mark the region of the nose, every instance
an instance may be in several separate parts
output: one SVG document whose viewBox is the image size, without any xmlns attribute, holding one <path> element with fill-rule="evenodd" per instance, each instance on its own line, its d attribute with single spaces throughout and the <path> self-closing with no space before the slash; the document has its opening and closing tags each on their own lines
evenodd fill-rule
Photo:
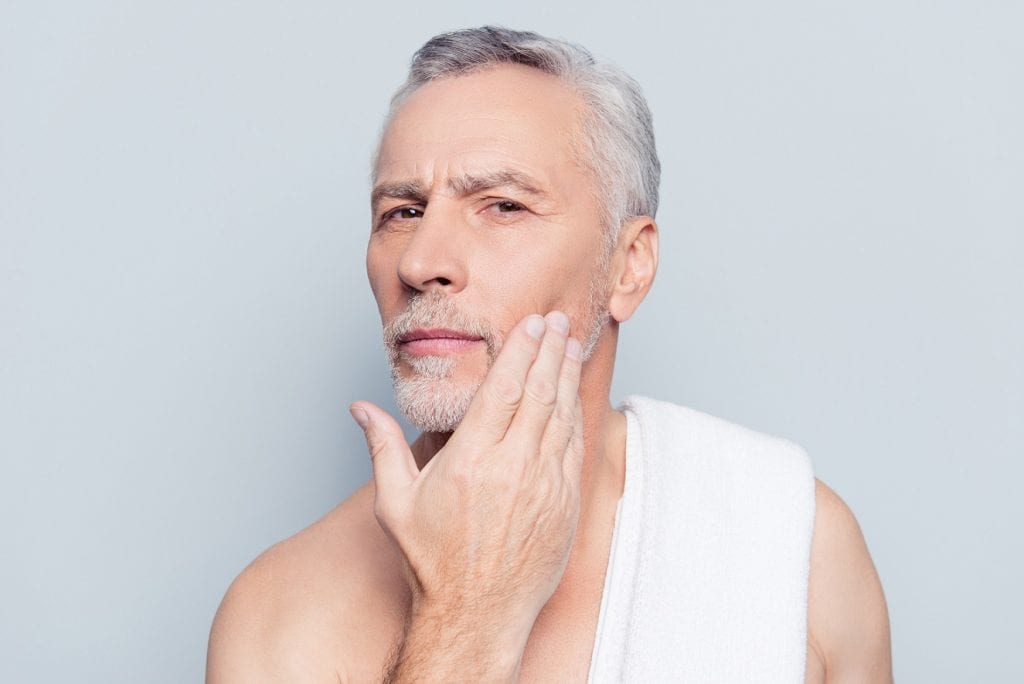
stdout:
<svg viewBox="0 0 1024 684">
<path fill-rule="evenodd" d="M 422 292 L 437 290 L 449 294 L 455 294 L 465 287 L 467 270 L 462 247 L 464 242 L 457 212 L 446 208 L 443 201 L 434 201 L 424 211 L 406 245 L 398 264 L 398 276 L 407 287 Z"/>
</svg>

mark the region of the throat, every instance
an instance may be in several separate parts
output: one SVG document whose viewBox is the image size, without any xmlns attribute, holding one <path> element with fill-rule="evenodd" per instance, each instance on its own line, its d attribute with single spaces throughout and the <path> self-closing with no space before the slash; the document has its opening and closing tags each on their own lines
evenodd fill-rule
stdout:
<svg viewBox="0 0 1024 684">
<path fill-rule="evenodd" d="M 447 443 L 453 433 L 449 432 L 422 432 L 410 446 L 411 451 L 418 468 L 422 470 L 426 465 Z"/>
</svg>

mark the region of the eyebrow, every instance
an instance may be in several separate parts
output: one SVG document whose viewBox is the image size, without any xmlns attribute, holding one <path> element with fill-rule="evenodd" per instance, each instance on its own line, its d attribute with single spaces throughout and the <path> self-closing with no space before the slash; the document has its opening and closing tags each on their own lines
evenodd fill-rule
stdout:
<svg viewBox="0 0 1024 684">
<path fill-rule="evenodd" d="M 536 181 L 528 175 L 518 171 L 505 169 L 482 174 L 466 174 L 448 180 L 447 186 L 456 196 L 465 196 L 500 187 L 511 187 L 540 200 L 551 200 L 550 195 L 541 189 Z M 375 211 L 380 201 L 385 198 L 400 199 L 413 199 L 419 202 L 426 202 L 428 192 L 423 184 L 414 179 L 379 183 L 371 192 L 371 208 Z"/>
</svg>

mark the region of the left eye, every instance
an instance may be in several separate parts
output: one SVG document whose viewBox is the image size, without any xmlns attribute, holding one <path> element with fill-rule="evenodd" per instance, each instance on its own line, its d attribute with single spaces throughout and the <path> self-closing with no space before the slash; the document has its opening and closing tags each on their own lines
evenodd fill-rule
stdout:
<svg viewBox="0 0 1024 684">
<path fill-rule="evenodd" d="M 508 200 L 504 200 L 496 203 L 493 206 L 497 207 L 497 210 L 502 213 L 521 211 L 524 207 L 516 202 Z"/>
</svg>

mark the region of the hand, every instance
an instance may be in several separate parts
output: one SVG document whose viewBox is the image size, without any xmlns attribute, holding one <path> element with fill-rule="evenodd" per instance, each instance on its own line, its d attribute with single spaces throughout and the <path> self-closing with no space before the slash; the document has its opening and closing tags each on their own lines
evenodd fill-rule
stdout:
<svg viewBox="0 0 1024 684">
<path fill-rule="evenodd" d="M 543 318 L 535 314 L 522 320 L 512 331 L 461 422 L 445 446 L 419 471 L 398 423 L 380 408 L 361 401 L 350 410 L 364 428 L 373 463 L 376 488 L 375 511 L 378 521 L 400 550 L 413 596 L 413 613 L 429 613 L 460 624 L 459 631 L 481 639 L 491 635 L 505 644 L 514 643 L 521 654 L 536 617 L 561 580 L 574 539 L 580 506 L 580 473 L 583 457 L 582 418 L 578 390 L 581 369 L 579 341 L 567 338 L 568 318 L 558 311 Z"/>
</svg>

